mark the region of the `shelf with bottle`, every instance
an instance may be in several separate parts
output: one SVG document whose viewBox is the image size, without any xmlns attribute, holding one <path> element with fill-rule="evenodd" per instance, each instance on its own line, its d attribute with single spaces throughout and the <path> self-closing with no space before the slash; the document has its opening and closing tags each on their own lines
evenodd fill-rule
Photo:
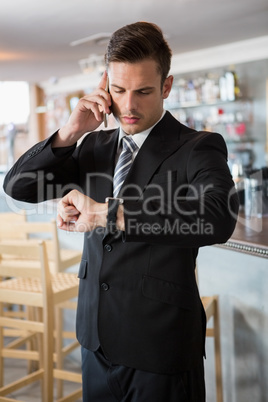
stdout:
<svg viewBox="0 0 268 402">
<path fill-rule="evenodd" d="M 216 99 L 212 99 L 205 102 L 197 101 L 188 101 L 178 102 L 180 101 L 175 102 L 170 100 L 165 100 L 165 105 L 166 109 L 171 110 L 175 110 L 179 108 L 185 109 L 196 108 L 214 106 L 222 106 L 236 103 L 238 104 L 247 103 L 251 103 L 252 101 L 251 99 L 247 98 L 242 98 L 242 97 L 232 101 Z M 171 96 L 172 98 L 172 93 Z"/>
<path fill-rule="evenodd" d="M 224 137 L 226 141 L 233 142 L 243 142 L 252 141 L 252 110 L 250 102 L 246 101 L 243 105 L 236 106 L 227 104 L 224 106 L 219 104 L 209 105 L 203 105 L 198 108 L 179 108 L 171 110 L 170 111 L 180 122 L 196 130 L 203 130 L 217 132 L 221 133 Z"/>
<path fill-rule="evenodd" d="M 252 127 L 253 115 L 252 100 L 243 97 L 241 92 L 235 72 L 226 71 L 222 76 L 211 75 L 206 77 L 200 77 L 190 80 L 182 79 L 182 78 L 175 80 L 173 89 L 165 102 L 165 108 L 170 111 L 179 121 L 188 126 L 197 130 L 204 130 L 216 132 L 220 132 L 224 137 L 227 142 L 252 142 Z"/>
<path fill-rule="evenodd" d="M 181 78 L 175 79 L 173 87 L 170 94 L 165 103 L 169 109 L 175 109 L 179 107 L 197 107 L 201 105 L 210 105 L 221 104 L 227 102 L 231 102 L 242 99 L 242 95 L 237 76 L 236 71 L 227 71 L 222 74 L 214 74 L 210 73 L 205 76 L 200 76 L 191 79 Z"/>
</svg>

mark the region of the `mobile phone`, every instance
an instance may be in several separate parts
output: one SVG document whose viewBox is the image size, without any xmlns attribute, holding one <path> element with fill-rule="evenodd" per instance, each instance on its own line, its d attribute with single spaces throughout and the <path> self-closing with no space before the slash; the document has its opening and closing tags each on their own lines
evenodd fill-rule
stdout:
<svg viewBox="0 0 268 402">
<path fill-rule="evenodd" d="M 104 113 L 103 112 L 103 117 L 104 127 L 107 128 L 108 124 L 108 114 Z M 105 91 L 109 92 L 109 83 L 108 74 L 107 77 Z"/>
</svg>

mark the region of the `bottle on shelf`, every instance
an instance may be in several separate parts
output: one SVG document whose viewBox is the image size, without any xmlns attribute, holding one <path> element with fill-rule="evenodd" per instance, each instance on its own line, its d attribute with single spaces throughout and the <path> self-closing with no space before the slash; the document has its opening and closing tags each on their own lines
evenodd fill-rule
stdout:
<svg viewBox="0 0 268 402">
<path fill-rule="evenodd" d="M 223 101 L 233 101 L 239 98 L 241 94 L 241 93 L 236 72 L 234 71 L 228 70 L 230 71 L 225 72 L 225 74 L 221 76 L 219 80 L 220 92 L 220 99 Z"/>
</svg>

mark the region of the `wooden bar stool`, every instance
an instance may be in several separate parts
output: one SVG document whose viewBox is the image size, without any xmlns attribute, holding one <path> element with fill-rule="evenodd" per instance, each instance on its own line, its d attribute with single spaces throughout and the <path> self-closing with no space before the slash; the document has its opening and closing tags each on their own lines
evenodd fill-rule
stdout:
<svg viewBox="0 0 268 402">
<path fill-rule="evenodd" d="M 212 326 L 206 329 L 206 337 L 214 337 L 214 345 L 215 365 L 216 387 L 217 402 L 223 402 L 223 396 L 222 373 L 221 353 L 220 340 L 220 327 L 219 316 L 218 295 L 208 296 L 201 297 L 202 302 L 204 307 L 207 319 L 207 322 L 213 322 Z"/>
<path fill-rule="evenodd" d="M 206 330 L 206 337 L 210 337 L 214 338 L 214 348 L 215 370 L 216 392 L 216 402 L 223 402 L 223 395 L 222 372 L 221 352 L 220 339 L 220 329 L 219 306 L 219 300 L 217 295 L 213 295 L 211 296 L 201 296 L 201 300 L 205 311 L 207 322 L 211 324 Z M 196 264 L 195 275 L 197 284 L 199 283 L 198 276 L 198 269 Z"/>
<path fill-rule="evenodd" d="M 76 274 L 64 273 L 51 273 L 49 266 L 45 242 L 37 241 L 22 245 L 19 241 L 14 247 L 14 242 L 0 242 L 0 253 L 1 257 L 0 274 L 4 276 L 10 275 L 11 279 L 0 282 L 0 400 L 13 400 L 7 395 L 35 381 L 42 380 L 42 402 L 50 402 L 54 401 L 53 388 L 54 379 L 63 379 L 81 384 L 81 374 L 74 373 L 61 369 L 54 368 L 53 357 L 54 351 L 55 307 L 77 296 L 78 292 L 78 279 Z M 40 368 L 34 372 L 26 375 L 16 381 L 9 384 L 3 385 L 4 359 L 8 357 L 13 359 L 40 360 Z M 22 343 L 25 338 L 25 333 L 29 336 L 39 334 L 42 339 L 42 347 L 37 350 L 21 350 L 4 344 L 4 328 L 11 328 L 22 332 Z M 42 320 L 38 321 L 14 317 L 5 317 L 3 313 L 3 303 L 20 304 L 33 307 L 41 312 Z M 74 401 L 82 395 L 81 385 L 73 394 L 60 399 L 60 401 Z M 35 259 L 35 264 L 28 264 L 31 257 Z"/>
<path fill-rule="evenodd" d="M 0 239 L 7 239 L 7 241 L 14 241 L 16 245 L 19 239 L 22 245 L 30 242 L 34 242 L 38 239 L 45 239 L 49 262 L 50 270 L 55 273 L 65 271 L 72 266 L 81 262 L 82 250 L 60 248 L 57 225 L 55 220 L 48 222 L 30 222 L 26 221 L 25 215 L 21 214 L 19 219 L 15 220 L 17 214 L 1 214 L 5 217 L 0 227 Z M 58 334 L 56 334 L 57 343 L 56 344 L 56 352 L 54 355 L 54 360 L 57 361 L 57 367 L 62 369 L 64 358 L 75 349 L 80 346 L 76 338 L 75 330 L 71 331 L 65 331 L 63 327 L 63 311 L 67 309 L 76 310 L 77 305 L 77 301 L 69 301 L 56 308 Z M 58 397 L 62 396 L 63 388 L 63 383 L 60 378 L 57 383 Z M 35 264 L 33 255 L 30 262 L 31 266 Z M 29 366 L 29 371 L 33 368 Z"/>
</svg>

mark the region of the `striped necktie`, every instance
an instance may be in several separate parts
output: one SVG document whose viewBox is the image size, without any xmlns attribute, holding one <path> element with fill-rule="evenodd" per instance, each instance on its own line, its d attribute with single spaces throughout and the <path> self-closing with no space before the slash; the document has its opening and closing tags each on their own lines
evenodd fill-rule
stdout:
<svg viewBox="0 0 268 402">
<path fill-rule="evenodd" d="M 124 136 L 122 140 L 123 146 L 123 148 L 121 152 L 117 163 L 115 169 L 113 183 L 114 188 L 113 195 L 116 198 L 124 181 L 127 175 L 132 163 L 132 158 L 133 152 L 135 152 L 138 148 L 138 147 L 134 141 L 130 136 Z"/>
</svg>

